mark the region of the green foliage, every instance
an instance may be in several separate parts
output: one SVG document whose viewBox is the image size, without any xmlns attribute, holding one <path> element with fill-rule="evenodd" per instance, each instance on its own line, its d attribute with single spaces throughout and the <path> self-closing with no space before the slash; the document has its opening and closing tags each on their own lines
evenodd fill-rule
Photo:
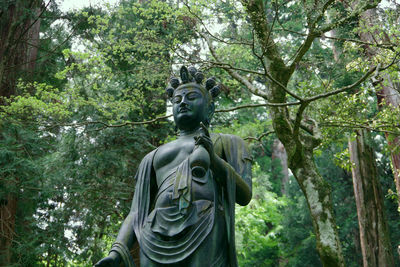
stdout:
<svg viewBox="0 0 400 267">
<path fill-rule="evenodd" d="M 106 251 L 113 237 L 105 235 L 112 233 L 116 234 L 122 221 L 128 213 L 134 189 L 134 182 L 133 177 L 138 164 L 147 151 L 152 150 L 152 145 L 147 142 L 150 133 L 144 129 L 113 128 L 102 131 L 101 134 L 94 132 L 89 133 L 79 132 L 72 128 L 63 134 L 58 150 L 49 157 L 46 163 L 47 169 L 45 173 L 47 181 L 54 181 L 56 188 L 56 192 L 50 192 L 48 196 L 57 207 L 53 209 L 43 207 L 42 212 L 50 217 L 43 217 L 42 224 L 47 226 L 44 230 L 52 231 L 62 226 L 62 235 L 68 234 L 68 244 L 64 243 L 62 238 L 48 234 L 55 241 L 46 242 L 45 246 L 55 250 L 54 254 L 60 254 L 57 250 L 61 250 L 65 259 L 74 260 L 88 264 L 94 264 Z"/>
<path fill-rule="evenodd" d="M 287 200 L 283 197 L 279 197 L 270 191 L 271 185 L 266 174 L 262 172 L 259 164 L 253 165 L 253 200 L 246 206 L 242 207 L 236 206 L 236 241 L 238 260 L 240 266 L 247 266 L 251 265 L 260 266 L 277 266 L 279 262 L 280 256 L 279 242 L 281 237 L 283 215 L 280 211 L 286 204 Z"/>
<path fill-rule="evenodd" d="M 82 46 L 68 47 L 68 39 L 58 44 L 59 40 L 68 35 L 69 29 L 50 23 L 45 23 L 45 28 L 50 30 L 45 35 L 58 33 L 55 43 L 43 42 L 44 47 L 56 46 L 57 52 L 50 57 L 38 61 L 38 72 L 43 71 L 36 81 L 20 80 L 16 95 L 0 100 L 7 105 L 0 106 L 0 126 L 3 132 L 1 151 L 3 177 L 1 195 L 15 193 L 21 208 L 17 220 L 16 231 L 19 238 L 13 247 L 13 252 L 20 265 L 28 266 L 41 265 L 64 266 L 69 264 L 85 266 L 92 265 L 100 259 L 108 249 L 129 209 L 134 189 L 133 179 L 137 166 L 144 155 L 162 142 L 171 131 L 171 123 L 165 122 L 133 127 L 123 127 L 133 121 L 143 121 L 165 114 L 166 106 L 164 88 L 171 69 L 170 54 L 190 36 L 190 27 L 169 4 L 151 0 L 144 4 L 126 1 L 114 8 L 110 7 L 104 11 L 90 8 L 78 14 L 68 14 L 74 34 L 74 43 Z M 18 136 L 29 129 L 34 141 L 25 138 L 15 141 L 13 124 L 18 126 Z M 109 124 L 119 124 L 114 127 L 104 127 Z M 33 155 L 33 151 L 39 151 L 40 155 Z"/>
<path fill-rule="evenodd" d="M 55 140 L 50 136 L 41 136 L 34 127 L 18 124 L 9 121 L 0 125 L 0 167 L 0 198 L 2 205 L 8 200 L 13 199 L 18 199 L 18 203 L 16 213 L 16 219 L 15 232 L 19 234 L 14 237 L 15 248 L 12 252 L 17 264 L 21 266 L 28 266 L 35 262 L 36 257 L 44 252 L 44 248 L 38 245 L 45 241 L 44 236 L 40 234 L 40 230 L 36 220 L 35 214 L 40 204 L 47 201 L 43 193 L 54 189 L 44 181 L 44 170 L 43 159 L 46 154 L 51 152 L 52 145 Z"/>
<path fill-rule="evenodd" d="M 18 266 L 90 266 L 107 253 L 129 208 L 134 188 L 133 178 L 137 165 L 146 153 L 172 137 L 172 123 L 167 121 L 138 126 L 131 123 L 145 121 L 165 114 L 166 102 L 164 87 L 176 64 L 191 62 L 205 68 L 206 76 L 216 76 L 222 82 L 222 95 L 217 101 L 217 108 L 263 103 L 264 99 L 257 98 L 220 68 L 213 68 L 214 58 L 205 53 L 197 32 L 207 28 L 215 35 L 216 55 L 229 66 L 234 66 L 237 72 L 259 88 L 266 89 L 272 84 L 263 74 L 264 66 L 258 58 L 265 55 L 258 42 L 245 10 L 238 1 L 191 1 L 187 6 L 166 1 L 121 1 L 118 5 L 84 9 L 80 12 L 62 14 L 53 2 L 42 16 L 40 48 L 33 79 L 19 73 L 20 80 L 13 96 L 0 99 L 0 159 L 0 202 L 10 194 L 18 199 L 13 258 Z M 215 114 L 211 131 L 238 135 L 249 142 L 254 160 L 253 199 L 248 206 L 236 208 L 236 231 L 238 259 L 241 266 L 320 266 L 307 203 L 296 181 L 291 176 L 285 196 L 281 196 L 281 162 L 271 159 L 274 134 L 255 140 L 272 129 L 271 117 L 264 107 Z M 399 109 L 385 103 L 378 110 L 376 94 L 381 89 L 366 82 L 353 90 L 312 103 L 305 111 L 305 117 L 315 119 L 322 130 L 323 143 L 315 151 L 315 161 L 322 176 L 332 185 L 335 214 L 347 266 L 359 266 L 362 261 L 357 239 L 358 230 L 346 140 L 354 126 L 387 131 L 389 140 L 398 134 Z M 336 30 L 338 39 L 317 38 L 299 63 L 287 87 L 301 97 L 308 97 L 352 84 L 374 63 L 388 65 L 399 50 L 398 10 L 389 7 L 381 14 L 382 24 L 390 40 L 390 49 L 371 44 L 378 51 L 371 61 L 364 60 L 364 44 L 341 39 L 357 39 L 360 33 L 379 33 L 379 27 L 368 27 L 355 18 Z M 273 39 L 284 56 L 285 64 L 292 61 L 305 37 L 308 24 L 306 17 L 315 18 L 321 6 L 310 1 L 275 1 L 264 1 L 265 13 L 274 33 Z M 395 191 L 389 161 L 390 151 L 398 151 L 399 147 L 389 148 L 379 135 L 373 141 L 374 148 L 380 153 L 377 162 L 384 193 L 388 192 L 386 203 L 388 221 L 393 241 L 400 239 L 398 214 L 395 201 L 391 197 Z M 333 22 L 349 13 L 350 8 L 337 1 L 325 12 Z M 394 64 L 380 75 L 399 83 L 398 65 Z M 291 118 L 295 118 L 299 108 L 287 107 Z M 68 18 L 68 25 L 54 20 L 59 17 Z M 295 101 L 293 97 L 287 95 L 288 101 Z"/>
</svg>

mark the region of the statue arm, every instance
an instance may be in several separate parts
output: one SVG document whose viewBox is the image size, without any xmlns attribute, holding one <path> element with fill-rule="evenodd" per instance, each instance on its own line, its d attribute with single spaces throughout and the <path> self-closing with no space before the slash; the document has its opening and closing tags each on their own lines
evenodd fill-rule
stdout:
<svg viewBox="0 0 400 267">
<path fill-rule="evenodd" d="M 240 205 L 245 206 L 250 202 L 252 195 L 251 180 L 251 163 L 249 160 L 245 160 L 245 164 L 244 168 L 247 168 L 243 175 L 249 175 L 250 177 L 242 177 L 232 166 L 219 156 L 215 154 L 213 160 L 211 160 L 211 168 L 216 175 L 220 180 L 224 179 L 228 179 L 229 173 L 233 175 L 232 179 L 235 179 L 236 187 L 236 202 Z"/>
<path fill-rule="evenodd" d="M 130 255 L 130 250 L 137 241 L 137 238 L 133 227 L 137 219 L 138 213 L 142 212 L 142 213 L 146 212 L 145 207 L 149 203 L 142 201 L 143 207 L 139 207 L 136 205 L 140 199 L 146 199 L 148 195 L 151 203 L 152 196 L 146 194 L 150 194 L 150 187 L 156 187 L 156 183 L 152 163 L 152 158 L 155 151 L 153 151 L 145 156 L 138 168 L 135 178 L 137 182 L 135 188 L 135 192 L 130 212 L 122 224 L 120 230 L 108 256 L 100 261 L 94 266 L 99 267 L 103 267 L 118 266 L 122 260 L 127 267 L 134 266 L 133 260 Z"/>
<path fill-rule="evenodd" d="M 215 150 L 207 128 L 201 123 L 203 133 L 196 137 L 196 145 L 203 145 L 210 155 L 210 168 L 222 183 L 225 185 L 226 179 L 232 178 L 235 180 L 236 188 L 236 203 L 243 206 L 247 205 L 250 201 L 252 196 L 251 164 L 251 162 L 247 147 L 242 139 L 236 136 L 230 136 L 232 142 L 228 145 L 236 144 L 236 149 L 232 149 L 238 154 L 236 158 L 238 158 L 238 162 L 232 163 L 236 166 L 233 166 L 222 158 L 224 153 L 221 141 L 219 144 L 220 146 Z"/>
<path fill-rule="evenodd" d="M 130 212 L 122 224 L 116 240 L 113 245 L 108 256 L 100 261 L 94 266 L 99 267 L 118 266 L 122 260 L 126 266 L 131 266 L 130 251 L 133 245 L 137 240 L 134 232 L 132 229 L 133 218 L 134 214 Z"/>
<path fill-rule="evenodd" d="M 134 213 L 130 212 L 122 224 L 120 230 L 116 239 L 116 242 L 122 243 L 122 244 L 126 245 L 128 249 L 131 249 L 135 242 L 137 242 L 137 239 L 132 226 Z"/>
</svg>

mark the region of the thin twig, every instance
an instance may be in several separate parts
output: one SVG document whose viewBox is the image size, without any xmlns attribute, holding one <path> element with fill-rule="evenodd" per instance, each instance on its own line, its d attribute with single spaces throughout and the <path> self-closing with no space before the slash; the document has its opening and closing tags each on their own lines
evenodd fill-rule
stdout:
<svg viewBox="0 0 400 267">
<path fill-rule="evenodd" d="M 193 12 L 192 11 L 190 7 L 187 3 L 188 2 L 184 2 L 184 4 L 187 8 L 190 14 L 191 14 L 197 18 L 200 22 L 204 28 L 207 33 L 214 39 L 229 45 L 233 44 L 240 45 L 245 45 L 250 46 L 251 44 L 252 43 L 246 42 L 236 42 L 226 41 L 218 37 L 210 32 L 205 24 L 202 19 L 198 15 Z"/>
<path fill-rule="evenodd" d="M 311 97 L 304 99 L 304 101 L 309 102 L 311 102 L 319 99 L 324 98 L 341 93 L 352 89 L 359 85 L 363 82 L 376 70 L 376 66 L 374 66 L 367 72 L 358 80 L 354 83 L 350 85 L 325 93 L 321 94 Z"/>
<path fill-rule="evenodd" d="M 266 132 L 257 137 L 248 137 L 242 138 L 245 140 L 256 141 L 260 142 L 262 138 L 263 138 L 271 134 L 275 133 L 275 131 L 269 131 L 267 132 Z"/>
</svg>

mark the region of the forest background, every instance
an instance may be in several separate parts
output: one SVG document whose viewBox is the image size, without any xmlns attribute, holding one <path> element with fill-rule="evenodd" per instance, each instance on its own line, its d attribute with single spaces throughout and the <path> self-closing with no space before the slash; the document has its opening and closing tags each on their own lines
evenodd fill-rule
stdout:
<svg viewBox="0 0 400 267">
<path fill-rule="evenodd" d="M 398 1 L 303 0 L 195 1 L 121 1 L 112 5 L 92 6 L 70 11 L 61 11 L 58 3 L 51 0 L 0 0 L 0 266 L 90 266 L 106 255 L 130 206 L 135 183 L 133 178 L 136 168 L 145 154 L 175 137 L 176 133 L 168 112 L 169 106 L 164 90 L 171 75 L 176 75 L 181 65 L 193 65 L 201 69 L 207 77 L 216 76 L 221 84 L 221 92 L 210 131 L 236 134 L 248 141 L 253 157 L 253 200 L 247 207 L 236 207 L 236 243 L 239 266 L 400 266 L 400 183 L 398 176 L 400 165 L 399 127 L 400 81 L 400 5 Z"/>
</svg>

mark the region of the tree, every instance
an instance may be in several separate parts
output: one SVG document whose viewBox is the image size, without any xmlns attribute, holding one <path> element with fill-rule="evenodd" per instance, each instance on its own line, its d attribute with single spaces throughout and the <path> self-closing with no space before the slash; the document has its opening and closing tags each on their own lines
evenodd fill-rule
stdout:
<svg viewBox="0 0 400 267">
<path fill-rule="evenodd" d="M 352 172 L 354 188 L 354 194 L 356 199 L 358 219 L 359 223 L 361 248 L 363 257 L 363 266 L 394 266 L 394 261 L 387 223 L 384 210 L 382 189 L 379 183 L 375 161 L 374 151 L 368 143 L 366 131 L 359 130 L 354 141 L 349 141 L 349 148 L 352 165 Z"/>
<path fill-rule="evenodd" d="M 329 82 L 329 62 L 325 61 L 312 62 L 310 55 L 314 53 L 327 61 L 329 56 L 317 54 L 315 48 L 321 44 L 321 40 L 331 29 L 338 29 L 353 21 L 364 11 L 376 7 L 380 1 L 358 3 L 354 8 L 348 8 L 339 2 L 331 1 L 304 1 L 300 3 L 287 3 L 283 1 L 242 1 L 245 13 L 231 11 L 240 8 L 240 4 L 234 2 L 223 7 L 230 12 L 227 24 L 231 21 L 241 22 L 240 29 L 243 33 L 238 40 L 228 33 L 214 34 L 200 23 L 199 32 L 208 43 L 211 57 L 196 59 L 210 66 L 223 68 L 232 77 L 244 85 L 251 93 L 265 99 L 265 106 L 269 107 L 275 133 L 285 147 L 288 157 L 288 164 L 306 198 L 312 219 L 317 243 L 317 248 L 324 266 L 340 266 L 344 265 L 332 207 L 329 185 L 322 178 L 318 172 L 313 159 L 315 149 L 321 142 L 318 124 L 311 116 L 317 117 L 310 111 L 319 106 L 314 102 L 359 87 L 377 68 L 373 66 L 362 74 L 353 75 L 348 83 L 341 87 Z M 296 77 L 303 72 L 308 73 L 313 79 L 309 82 L 304 82 L 295 90 Z M 189 10 L 197 19 L 204 18 L 204 14 L 199 14 L 194 2 L 188 5 Z M 235 55 L 246 55 L 247 65 L 242 59 L 239 64 L 227 51 L 236 51 Z M 328 19 L 328 14 L 333 12 L 337 15 Z M 213 9 L 215 16 L 224 16 Z M 301 14 L 296 17 L 294 10 Z M 291 38 L 282 39 L 289 34 Z M 250 33 L 254 33 L 253 39 Z"/>
<path fill-rule="evenodd" d="M 371 143 L 369 131 L 365 129 L 355 131 L 356 138 L 349 136 L 348 141 L 351 165 L 354 192 L 357 209 L 360 237 L 360 245 L 363 258 L 363 266 L 377 266 L 381 265 L 390 266 L 394 266 L 392 248 L 384 208 L 384 199 L 379 179 L 376 165 L 375 152 L 370 144 Z M 340 55 L 341 49 L 335 46 L 335 42 L 333 42 L 335 60 L 339 65 L 342 58 Z M 364 28 L 359 28 L 362 41 L 373 43 L 373 40 L 365 40 Z M 371 13 L 374 9 L 370 9 L 361 14 L 361 18 L 367 14 Z M 331 32 L 332 37 L 338 38 L 337 32 Z M 358 2 L 353 2 L 353 7 Z M 353 92 L 358 93 L 358 89 Z M 357 119 L 357 114 L 354 115 Z"/>
<path fill-rule="evenodd" d="M 379 2 L 333 1 L 279 1 L 198 1 L 194 3 L 159 1 L 122 1 L 118 7 L 86 8 L 81 13 L 40 15 L 41 31 L 34 76 L 18 71 L 11 75 L 12 91 L 4 95 L 0 109 L 1 128 L 0 149 L 2 197 L 12 192 L 17 196 L 14 243 L 11 250 L 14 262 L 23 265 L 85 265 L 95 263 L 108 248 L 113 239 L 105 233 L 116 233 L 119 223 L 127 212 L 133 189 L 132 176 L 142 155 L 162 142 L 173 131 L 164 114 L 167 105 L 163 90 L 165 82 L 177 64 L 188 61 L 198 65 L 211 75 L 221 78 L 223 96 L 213 124 L 214 130 L 234 125 L 239 135 L 254 143 L 255 160 L 259 167 L 256 177 L 261 189 L 249 210 L 239 210 L 239 240 L 260 241 L 251 251 L 245 250 L 244 243 L 238 243 L 239 259 L 247 264 L 318 265 L 335 266 L 344 264 L 343 254 L 349 264 L 358 265 L 354 198 L 351 192 L 350 174 L 332 167 L 333 149 L 338 155 L 346 147 L 343 134 L 355 128 L 384 131 L 390 142 L 397 136 L 398 109 L 381 104 L 379 113 L 375 102 L 375 91 L 368 79 L 371 75 L 374 82 L 388 73 L 393 83 L 397 82 L 398 45 L 396 37 L 396 14 L 382 14 L 391 43 L 361 39 L 354 30 L 359 26 L 359 14 L 376 6 Z M 299 185 L 290 182 L 285 189 L 288 201 L 279 202 L 283 184 L 276 182 L 282 177 L 281 168 L 271 157 L 277 150 L 270 150 L 276 135 L 287 151 L 287 162 Z M 1 54 L 3 79 L 14 64 L 3 60 L 17 56 L 32 62 L 22 47 L 19 54 Z M 398 225 L 398 213 L 388 213 L 392 232 Z M 68 29 L 53 23 L 55 17 L 70 21 Z M 364 48 L 369 46 L 376 50 L 374 56 L 365 60 Z M 390 172 L 386 165 L 379 177 L 389 176 Z M 80 45 L 78 50 L 70 48 L 70 39 Z M 284 210 L 284 218 L 275 210 L 278 206 Z M 384 156 L 376 162 L 386 161 L 386 154 L 379 150 Z M 336 56 L 335 49 L 347 51 Z M 339 244 L 339 235 L 343 241 L 343 252 Z M 340 64 L 334 62 L 337 56 L 342 57 Z M 207 27 L 216 21 L 218 28 Z M 328 35 L 331 30 L 337 31 L 338 35 Z M 272 172 L 268 184 L 266 172 Z M 203 49 L 208 41 L 209 53 Z M 316 259 L 316 248 L 322 260 Z M 329 184 L 333 184 L 333 197 Z M 334 47 L 328 40 L 335 40 Z M 6 6 L 2 14 L 9 12 Z"/>
<path fill-rule="evenodd" d="M 378 13 L 376 9 L 372 9 L 365 12 L 361 15 L 360 23 L 369 30 L 364 31 L 360 31 L 360 39 L 366 43 L 364 52 L 366 58 L 371 61 L 376 61 L 376 58 L 383 52 L 379 47 L 380 44 L 385 44 L 393 47 L 392 52 L 398 52 L 397 46 L 399 41 L 392 32 L 393 30 L 391 25 L 388 25 L 389 34 L 379 24 L 378 17 L 379 19 Z M 384 71 L 378 78 L 376 76 L 373 84 L 376 88 L 376 94 L 378 102 L 378 106 L 383 113 L 388 110 L 397 109 L 400 105 L 400 97 L 399 90 L 400 87 L 398 75 L 390 69 L 388 71 Z M 400 143 L 399 137 L 395 135 L 386 132 L 385 135 L 388 141 L 391 152 L 392 167 L 396 186 L 398 205 L 400 209 L 400 180 L 399 176 L 400 162 L 400 154 L 397 148 Z M 398 14 L 394 14 L 389 11 L 388 19 L 391 20 L 398 18 Z M 389 117 L 392 112 L 389 111 Z"/>
<path fill-rule="evenodd" d="M 33 73 L 37 54 L 37 50 L 36 46 L 39 38 L 40 16 L 43 11 L 41 7 L 41 1 L 19 1 L 17 2 L 10 2 L 1 7 L 1 25 L 0 32 L 2 41 L 0 45 L 0 105 L 4 105 L 3 98 L 12 96 L 16 94 L 16 82 L 22 71 L 28 75 Z M 1 233 L 0 236 L 0 260 L 1 264 L 7 265 L 11 263 L 12 252 L 11 247 L 15 238 L 17 209 L 18 203 L 18 181 L 20 177 L 15 176 L 9 172 L 3 172 L 0 177 L 1 186 L 6 193 L 1 195 L 0 214 Z M 12 156 L 8 154 L 8 158 L 3 158 L 6 162 L 12 160 Z M 1 142 L 8 137 L 3 134 L 0 138 Z M 3 131 L 7 128 L 5 125 L 0 125 Z M 3 156 L 12 151 L 7 151 Z M 14 149 L 13 153 L 19 153 Z"/>
<path fill-rule="evenodd" d="M 35 250 L 31 249 L 34 258 L 29 262 L 44 262 L 48 265 L 92 264 L 98 261 L 109 248 L 112 238 L 105 233 L 116 233 L 122 219 L 126 216 L 134 190 L 133 174 L 140 160 L 145 154 L 163 141 L 172 130 L 170 123 L 164 121 L 147 124 L 142 122 L 164 114 L 166 109 L 165 82 L 171 74 L 171 63 L 170 54 L 174 52 L 175 47 L 186 41 L 190 34 L 192 25 L 167 3 L 156 1 L 139 2 L 123 1 L 116 7 L 109 6 L 105 9 L 87 8 L 81 12 L 61 16 L 71 24 L 67 31 L 74 37 L 74 42 L 83 44 L 85 48 L 76 50 L 61 46 L 63 51 L 56 50 L 57 54 L 67 64 L 55 74 L 56 78 L 39 76 L 36 80 L 21 80 L 18 85 L 21 95 L 3 98 L 6 104 L 0 111 L 3 120 L 11 113 L 13 119 L 23 125 L 29 124 L 37 127 L 39 136 L 57 137 L 54 147 L 41 160 L 41 165 L 36 168 L 41 175 L 34 175 L 43 182 L 36 192 L 40 192 L 40 199 L 27 217 L 36 219 L 33 229 Z"/>
</svg>

